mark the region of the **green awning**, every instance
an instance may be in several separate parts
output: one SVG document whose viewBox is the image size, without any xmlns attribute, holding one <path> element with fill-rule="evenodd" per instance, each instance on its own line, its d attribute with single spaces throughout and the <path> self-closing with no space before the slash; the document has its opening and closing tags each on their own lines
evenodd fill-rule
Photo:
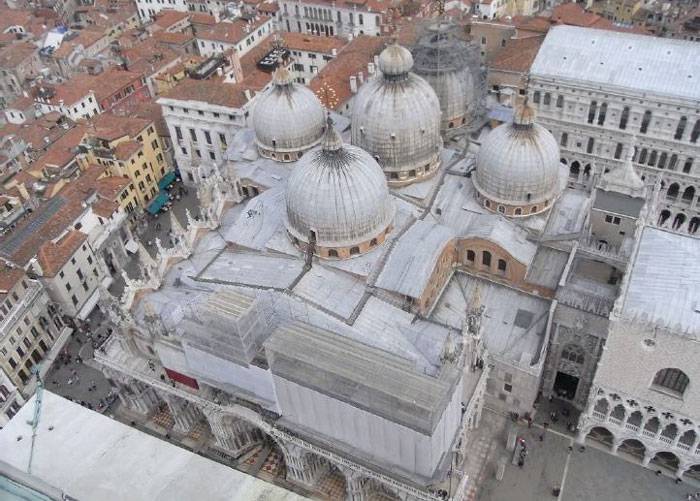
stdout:
<svg viewBox="0 0 700 501">
<path fill-rule="evenodd" d="M 147 210 L 150 214 L 154 215 L 159 212 L 162 208 L 168 201 L 168 194 L 161 191 L 153 200 L 147 208 Z"/>
<path fill-rule="evenodd" d="M 165 174 L 158 183 L 159 189 L 162 190 L 169 186 L 176 178 L 176 173 L 172 171 Z"/>
</svg>

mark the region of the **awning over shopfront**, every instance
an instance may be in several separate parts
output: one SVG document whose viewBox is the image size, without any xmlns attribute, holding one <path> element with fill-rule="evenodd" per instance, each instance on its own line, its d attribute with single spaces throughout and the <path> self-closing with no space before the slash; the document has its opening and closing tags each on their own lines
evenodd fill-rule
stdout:
<svg viewBox="0 0 700 501">
<path fill-rule="evenodd" d="M 161 191 L 153 200 L 147 208 L 147 210 L 150 214 L 154 215 L 159 212 L 162 208 L 168 201 L 168 194 Z"/>
<path fill-rule="evenodd" d="M 158 183 L 159 189 L 163 190 L 168 187 L 171 183 L 175 181 L 176 177 L 175 171 L 171 171 L 164 175 Z"/>
</svg>

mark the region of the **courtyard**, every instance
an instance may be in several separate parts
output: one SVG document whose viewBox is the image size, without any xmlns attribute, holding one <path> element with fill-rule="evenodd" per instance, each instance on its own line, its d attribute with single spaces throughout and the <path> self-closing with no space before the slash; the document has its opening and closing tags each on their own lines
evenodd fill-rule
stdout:
<svg viewBox="0 0 700 501">
<path fill-rule="evenodd" d="M 566 501 L 612 500 L 617 501 L 686 501 L 688 494 L 700 492 L 700 487 L 685 482 L 678 484 L 669 475 L 656 475 L 656 470 L 648 469 L 602 450 L 603 446 L 589 440 L 583 451 L 574 442 L 573 436 L 551 429 L 544 431 L 537 419 L 531 429 L 524 425 L 516 425 L 517 436 L 525 440 L 528 452 L 522 468 L 511 463 L 513 452 L 506 452 L 505 447 L 507 432 L 513 424 L 509 419 L 486 410 L 482 422 L 482 426 L 477 432 L 490 433 L 495 444 L 480 476 L 476 499 L 483 501 L 539 501 L 548 499 Z M 501 482 L 496 477 L 497 467 L 505 463 L 505 472 Z M 560 487 L 561 491 L 558 497 L 553 494 L 554 487 Z"/>
</svg>

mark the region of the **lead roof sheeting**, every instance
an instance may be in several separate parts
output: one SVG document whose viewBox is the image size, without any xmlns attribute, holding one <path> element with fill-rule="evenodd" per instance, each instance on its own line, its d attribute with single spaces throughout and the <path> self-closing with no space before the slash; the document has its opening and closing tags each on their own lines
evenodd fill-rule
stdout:
<svg viewBox="0 0 700 501">
<path fill-rule="evenodd" d="M 601 190 L 597 190 L 595 199 L 594 208 L 635 218 L 638 217 L 645 202 L 644 199 L 631 197 L 621 194 L 608 192 Z M 698 56 L 700 57 L 700 52 Z"/>
<path fill-rule="evenodd" d="M 697 310 L 700 304 L 700 240 L 686 235 L 672 233 L 647 226 L 643 232 L 635 261 L 630 272 L 629 286 L 624 301 L 623 316 L 647 314 L 649 318 L 671 326 L 672 330 L 697 332 L 700 327 L 700 314 Z"/>
<path fill-rule="evenodd" d="M 693 42 L 633 34 L 570 26 L 557 26 L 550 29 L 531 68 L 531 75 L 538 77 L 586 81 L 604 86 L 630 90 L 636 95 L 645 92 L 700 101 L 700 61 L 697 44 Z"/>
<path fill-rule="evenodd" d="M 328 331 L 299 323 L 295 323 L 277 329 L 265 345 L 266 349 L 273 354 L 271 368 L 274 374 L 348 403 L 425 434 L 431 434 L 436 425 L 449 399 L 452 383 L 448 381 L 416 374 L 411 363 L 388 352 L 376 349 Z"/>
</svg>

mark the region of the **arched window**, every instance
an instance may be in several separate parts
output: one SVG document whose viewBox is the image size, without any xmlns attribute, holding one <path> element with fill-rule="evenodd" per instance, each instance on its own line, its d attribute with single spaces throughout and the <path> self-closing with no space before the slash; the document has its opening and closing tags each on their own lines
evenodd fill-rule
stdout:
<svg viewBox="0 0 700 501">
<path fill-rule="evenodd" d="M 695 196 L 695 190 L 693 186 L 690 186 L 685 189 L 683 193 L 682 198 L 683 201 L 688 203 L 692 202 Z"/>
<path fill-rule="evenodd" d="M 687 125 L 687 117 L 683 116 L 679 121 L 677 128 L 674 135 L 674 139 L 678 140 L 682 139 L 682 137 L 685 131 L 685 129 Z"/>
<path fill-rule="evenodd" d="M 652 150 L 648 163 L 649 166 L 653 166 L 656 164 L 657 158 L 657 152 L 656 150 Z"/>
<path fill-rule="evenodd" d="M 360 250 L 359 247 L 355 246 L 350 248 L 350 255 L 355 255 L 359 254 Z"/>
<path fill-rule="evenodd" d="M 687 158 L 684 164 L 683 168 L 683 172 L 686 173 L 690 173 L 693 163 L 693 158 Z"/>
<path fill-rule="evenodd" d="M 506 260 L 500 259 L 498 261 L 498 270 L 505 273 L 507 266 Z"/>
<path fill-rule="evenodd" d="M 561 136 L 560 144 L 562 147 L 566 147 L 568 142 L 568 134 L 565 132 L 563 132 Z"/>
<path fill-rule="evenodd" d="M 539 104 L 540 102 L 540 97 L 541 95 L 540 91 L 534 91 L 533 96 L 533 101 L 535 104 Z"/>
<path fill-rule="evenodd" d="M 550 105 L 551 103 L 551 94 L 549 93 L 545 93 L 544 95 L 543 104 L 546 105 Z"/>
<path fill-rule="evenodd" d="M 338 251 L 335 249 L 329 249 L 328 254 L 329 257 L 338 257 Z"/>
<path fill-rule="evenodd" d="M 556 107 L 559 108 L 563 108 L 564 103 L 564 99 L 562 95 L 558 95 L 556 102 Z"/>
<path fill-rule="evenodd" d="M 649 125 L 651 121 L 651 111 L 647 110 L 644 114 L 642 120 L 640 128 L 640 133 L 647 133 Z"/>
<path fill-rule="evenodd" d="M 629 111 L 630 111 L 629 107 L 624 107 L 622 111 L 619 126 L 619 128 L 623 130 L 626 129 L 629 118 Z"/>
<path fill-rule="evenodd" d="M 562 349 L 562 353 L 561 358 L 579 364 L 583 364 L 585 359 L 585 353 L 582 347 L 578 345 L 573 344 L 569 344 Z"/>
<path fill-rule="evenodd" d="M 370 246 L 376 246 L 378 242 L 376 238 L 372 238 L 370 242 Z"/>
<path fill-rule="evenodd" d="M 685 373 L 679 369 L 675 368 L 666 368 L 657 372 L 653 380 L 652 385 L 656 387 L 664 389 L 680 395 L 684 393 L 689 383 L 689 379 Z"/>
<path fill-rule="evenodd" d="M 591 124 L 594 122 L 595 116 L 597 109 L 597 103 L 596 101 L 592 101 L 589 107 L 588 119 L 588 123 Z"/>
<path fill-rule="evenodd" d="M 538 208 L 537 206 L 534 206 L 532 207 L 530 212 L 533 214 L 537 212 Z"/>
<path fill-rule="evenodd" d="M 485 206 L 488 208 L 490 208 L 490 204 L 491 205 L 489 200 L 487 198 L 485 201 Z"/>
<path fill-rule="evenodd" d="M 588 154 L 593 153 L 594 142 L 594 138 L 590 137 L 588 139 L 586 151 Z"/>
<path fill-rule="evenodd" d="M 605 122 L 607 109 L 607 103 L 602 103 L 598 119 L 598 125 L 602 126 Z"/>
<path fill-rule="evenodd" d="M 516 208 L 514 212 L 515 215 L 522 215 L 522 209 L 520 208 Z"/>
<path fill-rule="evenodd" d="M 475 260 L 475 252 L 472 250 L 467 250 L 467 260 L 471 262 L 474 262 Z"/>
<path fill-rule="evenodd" d="M 491 263 L 491 253 L 487 251 L 483 251 L 482 254 L 482 264 L 490 267 Z"/>
<path fill-rule="evenodd" d="M 499 213 L 505 213 L 505 207 L 501 205 L 499 205 L 497 209 Z"/>
<path fill-rule="evenodd" d="M 691 133 L 690 141 L 691 143 L 695 143 L 697 142 L 699 137 L 700 137 L 700 119 L 697 119 L 695 123 L 694 127 Z"/>
<path fill-rule="evenodd" d="M 666 167 L 667 159 L 667 154 L 666 152 L 662 152 L 659 158 L 659 161 L 657 166 L 659 169 L 663 169 Z"/>
<path fill-rule="evenodd" d="M 642 148 L 640 154 L 639 153 L 638 163 L 642 164 L 646 163 L 648 154 L 648 150 L 646 148 Z"/>
<path fill-rule="evenodd" d="M 669 187 L 666 194 L 667 199 L 675 199 L 678 197 L 679 189 L 679 185 L 676 183 L 672 183 Z"/>
</svg>

